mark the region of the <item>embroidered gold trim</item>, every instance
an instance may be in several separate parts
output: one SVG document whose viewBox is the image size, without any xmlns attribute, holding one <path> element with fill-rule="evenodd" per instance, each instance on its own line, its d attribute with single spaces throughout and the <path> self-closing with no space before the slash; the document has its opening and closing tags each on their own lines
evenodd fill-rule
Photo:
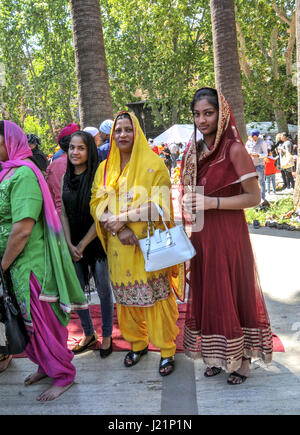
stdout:
<svg viewBox="0 0 300 435">
<path fill-rule="evenodd" d="M 262 329 L 250 328 L 242 328 L 243 336 L 233 339 L 228 339 L 224 336 L 220 335 L 201 335 L 200 331 L 191 330 L 186 324 L 184 330 L 184 338 L 183 342 L 186 355 L 194 360 L 202 357 L 205 364 L 210 367 L 215 366 L 220 367 L 226 371 L 231 372 L 239 369 L 242 363 L 242 357 L 253 358 L 257 358 L 262 360 L 267 364 L 271 363 L 272 359 L 273 344 L 271 328 Z"/>
<path fill-rule="evenodd" d="M 148 279 L 147 282 L 139 281 L 141 282 L 136 281 L 133 283 L 129 282 L 126 284 L 122 283 L 120 284 L 116 283 L 112 283 L 112 287 L 117 304 L 118 303 L 122 305 L 131 306 L 145 307 L 149 306 L 153 306 L 157 301 L 167 299 L 170 294 L 170 285 L 168 273 L 166 274 L 161 274 L 157 277 L 153 277 L 152 279 Z"/>
</svg>

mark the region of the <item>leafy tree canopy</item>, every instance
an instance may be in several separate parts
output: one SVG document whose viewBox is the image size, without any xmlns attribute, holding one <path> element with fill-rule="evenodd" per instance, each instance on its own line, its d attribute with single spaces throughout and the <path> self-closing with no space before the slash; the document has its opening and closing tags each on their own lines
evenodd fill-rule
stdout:
<svg viewBox="0 0 300 435">
<path fill-rule="evenodd" d="M 174 123 L 192 122 L 189 107 L 192 95 L 198 86 L 214 86 L 213 49 L 209 2 L 205 0 L 100 0 L 107 59 L 114 110 L 124 109 L 128 103 L 145 99 L 152 110 L 157 124 L 167 127 Z M 58 130 L 68 123 L 76 121 L 78 116 L 76 79 L 72 27 L 68 0 L 1 0 L 0 19 L 0 63 L 5 72 L 5 82 L 1 73 L 0 102 L 2 116 L 10 119 L 22 126 L 27 133 L 31 132 L 41 135 L 44 149 L 49 152 L 54 150 Z M 295 0 L 235 0 L 238 42 L 247 122 L 252 121 L 281 120 L 283 126 L 287 122 L 297 123 L 297 90 L 294 79 L 296 73 L 295 28 Z"/>
</svg>

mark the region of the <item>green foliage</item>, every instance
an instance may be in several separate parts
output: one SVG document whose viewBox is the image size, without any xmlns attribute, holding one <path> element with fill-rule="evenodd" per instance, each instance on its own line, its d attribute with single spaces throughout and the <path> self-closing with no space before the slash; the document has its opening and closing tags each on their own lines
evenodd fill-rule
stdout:
<svg viewBox="0 0 300 435">
<path fill-rule="evenodd" d="M 53 153 L 54 149 L 53 141 L 49 140 L 49 135 L 47 130 L 39 123 L 38 119 L 33 116 L 29 115 L 25 117 L 23 128 L 25 134 L 34 134 L 38 136 L 41 140 L 41 144 L 40 148 L 47 154 Z"/>
<path fill-rule="evenodd" d="M 214 86 L 214 63 L 209 0 L 100 0 L 107 59 L 114 112 L 126 108 L 127 103 L 145 99 L 152 109 L 156 123 L 167 127 L 172 123 L 191 123 L 190 102 L 195 89 L 201 86 Z M 43 139 L 43 146 L 46 151 L 55 149 L 57 135 L 61 127 L 71 122 L 78 121 L 77 88 L 71 19 L 68 0 L 1 0 L 0 19 L 0 63 L 4 65 L 6 74 L 6 84 L 0 90 L 0 110 L 3 117 L 11 119 L 26 129 L 34 129 Z M 295 123 L 297 114 L 297 89 L 287 68 L 286 56 L 290 35 L 288 22 L 284 22 L 274 10 L 273 3 L 291 20 L 295 7 L 295 0 L 234 0 L 237 8 L 236 14 L 245 42 L 245 58 L 250 72 L 249 76 L 242 72 L 243 90 L 247 122 L 275 120 L 275 112 L 283 110 L 283 116 L 290 122 Z M 292 63 L 296 61 L 296 51 L 292 50 Z"/>
<path fill-rule="evenodd" d="M 261 226 L 265 226 L 266 220 L 274 220 L 280 224 L 285 223 L 292 225 L 299 229 L 300 229 L 300 223 L 294 221 L 290 219 L 287 215 L 289 211 L 295 210 L 292 195 L 288 195 L 276 201 L 272 202 L 270 207 L 265 210 L 261 210 L 257 208 L 252 208 L 245 210 L 245 212 L 247 223 L 252 224 L 254 220 L 258 220 Z"/>
<path fill-rule="evenodd" d="M 212 37 L 210 26 L 210 9 L 207 1 L 199 0 L 164 0 L 148 2 L 140 0 L 102 0 L 101 3 L 106 52 L 111 80 L 111 86 L 115 109 L 121 109 L 128 103 L 142 99 L 147 101 L 156 117 L 158 123 L 167 126 L 175 122 L 191 122 L 190 111 L 189 107 L 192 95 L 198 86 L 212 85 L 214 80 L 213 71 Z"/>
<path fill-rule="evenodd" d="M 236 16 L 244 38 L 246 47 L 245 59 L 249 67 L 250 77 L 246 76 L 245 71 L 242 72 L 243 85 L 246 104 L 245 109 L 247 121 L 275 121 L 275 112 L 283 111 L 282 116 L 290 123 L 297 124 L 297 88 L 288 69 L 287 52 L 291 30 L 288 21 L 292 22 L 292 16 L 295 10 L 295 1 L 273 0 L 249 0 L 245 2 L 241 0 L 236 0 L 237 11 Z M 296 59 L 295 41 L 288 61 L 295 65 Z M 273 7 L 274 3 L 288 22 L 281 19 Z M 238 37 L 240 49 L 240 39 Z"/>
<path fill-rule="evenodd" d="M 74 56 L 72 41 L 72 29 L 67 0 L 54 0 L 41 2 L 30 0 L 1 0 L 2 5 L 0 13 L 0 62 L 5 66 L 6 84 L 2 91 L 2 116 L 11 120 L 24 127 L 33 123 L 39 126 L 40 135 L 43 139 L 42 147 L 45 151 L 54 149 L 58 130 L 64 125 L 74 120 L 75 116 L 77 95 Z"/>
</svg>

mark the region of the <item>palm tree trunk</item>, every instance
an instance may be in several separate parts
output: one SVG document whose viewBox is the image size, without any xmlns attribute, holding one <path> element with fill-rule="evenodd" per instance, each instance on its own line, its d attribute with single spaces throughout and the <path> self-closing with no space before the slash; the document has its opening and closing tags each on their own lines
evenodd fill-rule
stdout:
<svg viewBox="0 0 300 435">
<path fill-rule="evenodd" d="M 234 0 L 210 0 L 213 37 L 214 55 L 215 80 L 217 89 L 221 91 L 231 106 L 237 125 L 241 137 L 243 141 L 247 141 L 247 137 L 244 112 L 244 104 L 241 85 L 241 77 L 237 43 L 236 27 L 235 18 Z"/>
<path fill-rule="evenodd" d="M 70 0 L 73 30 L 78 91 L 80 120 L 81 128 L 88 126 L 98 127 L 103 120 L 113 117 L 112 105 L 110 91 L 105 51 L 99 0 Z"/>
<path fill-rule="evenodd" d="M 296 210 L 300 210 L 300 0 L 296 0 L 296 28 L 297 50 L 297 75 L 298 81 L 297 79 L 298 95 L 298 155 L 296 175 L 296 180 L 294 192 L 294 205 Z"/>
<path fill-rule="evenodd" d="M 273 109 L 274 113 L 276 122 L 277 122 L 278 130 L 280 132 L 287 132 L 288 134 L 288 124 L 287 117 L 282 109 L 277 107 L 276 108 L 274 104 Z"/>
</svg>

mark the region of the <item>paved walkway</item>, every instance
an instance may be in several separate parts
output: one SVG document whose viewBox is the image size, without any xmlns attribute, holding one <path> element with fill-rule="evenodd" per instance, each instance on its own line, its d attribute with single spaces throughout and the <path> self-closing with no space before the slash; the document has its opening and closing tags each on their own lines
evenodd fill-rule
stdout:
<svg viewBox="0 0 300 435">
<path fill-rule="evenodd" d="M 162 378 L 158 373 L 159 353 L 149 352 L 137 366 L 128 369 L 123 366 L 124 352 L 115 352 L 106 360 L 100 359 L 99 353 L 91 351 L 73 358 L 77 369 L 76 384 L 55 402 L 39 403 L 34 398 L 48 386 L 49 380 L 43 380 L 31 387 L 23 387 L 23 379 L 36 368 L 28 359 L 14 359 L 8 370 L 0 375 L 0 414 L 30 414 L 59 415 L 94 414 L 111 416 L 111 424 L 115 422 L 114 415 L 125 416 L 131 421 L 145 415 L 156 416 L 222 414 L 236 415 L 241 414 L 300 414 L 300 292 L 299 263 L 300 233 L 276 230 L 268 228 L 261 228 L 257 230 L 251 230 L 251 237 L 256 256 L 262 284 L 273 330 L 280 338 L 285 348 L 286 353 L 275 353 L 272 365 L 266 367 L 258 363 L 253 363 L 250 377 L 243 385 L 235 386 L 227 385 L 225 373 L 209 380 L 203 376 L 204 366 L 201 361 L 193 361 L 180 354 L 176 357 L 176 370 L 170 377 Z"/>
</svg>

